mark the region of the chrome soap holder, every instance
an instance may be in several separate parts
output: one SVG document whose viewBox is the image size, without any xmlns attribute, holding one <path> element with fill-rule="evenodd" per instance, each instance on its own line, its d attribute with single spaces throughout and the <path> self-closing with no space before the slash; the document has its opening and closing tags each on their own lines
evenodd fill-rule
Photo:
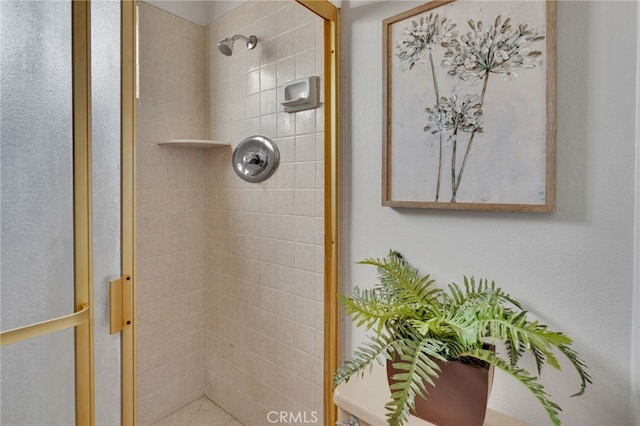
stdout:
<svg viewBox="0 0 640 426">
<path fill-rule="evenodd" d="M 312 76 L 307 78 L 285 84 L 283 88 L 284 95 L 282 104 L 285 112 L 295 112 L 319 107 L 319 76 Z"/>
</svg>

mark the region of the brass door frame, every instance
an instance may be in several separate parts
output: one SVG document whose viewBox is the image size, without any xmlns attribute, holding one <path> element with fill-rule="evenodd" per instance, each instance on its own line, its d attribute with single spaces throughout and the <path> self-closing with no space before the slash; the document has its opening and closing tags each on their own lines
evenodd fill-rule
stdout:
<svg viewBox="0 0 640 426">
<path fill-rule="evenodd" d="M 135 346 L 135 206 L 135 127 L 136 61 L 136 2 L 132 0 L 121 0 L 121 163 L 121 260 L 122 276 L 131 277 L 132 286 L 131 302 L 133 312 L 131 324 L 125 326 L 122 331 L 122 375 L 121 379 L 122 393 L 122 426 L 134 425 L 136 421 L 136 406 L 135 402 L 136 386 L 135 361 L 136 357 Z"/>
<path fill-rule="evenodd" d="M 339 141 L 339 45 L 338 40 L 339 26 L 339 9 L 327 0 L 295 0 L 324 20 L 324 75 L 325 81 L 324 94 L 325 122 L 324 161 L 324 223 L 325 227 L 324 250 L 325 263 L 324 274 L 324 401 L 324 421 L 326 426 L 335 425 L 337 418 L 337 409 L 333 401 L 333 390 L 332 378 L 338 366 L 338 354 L 339 336 L 337 295 L 339 287 L 338 214 L 339 210 L 338 181 L 339 161 L 338 157 Z"/>
<path fill-rule="evenodd" d="M 122 243 L 121 254 L 122 276 L 131 276 L 132 286 L 131 304 L 133 312 L 133 321 L 122 330 L 122 425 L 134 425 L 136 421 L 136 410 L 135 397 L 136 393 L 135 354 L 135 287 L 135 193 L 134 189 L 135 163 L 135 143 L 136 61 L 136 2 L 132 0 L 121 0 L 122 16 L 121 28 L 122 34 L 121 67 L 121 108 L 122 143 L 121 160 L 122 174 L 121 185 L 122 202 L 121 239 Z"/>
<path fill-rule="evenodd" d="M 91 96 L 90 50 L 91 16 L 90 1 L 75 0 L 72 2 L 73 28 L 73 140 L 74 152 L 73 156 L 74 168 L 74 260 L 75 304 L 76 312 L 84 304 L 89 306 L 88 320 L 75 327 L 76 425 L 93 425 L 95 420 L 94 401 L 93 324 L 92 259 L 91 246 L 92 237 L 91 226 Z"/>
<path fill-rule="evenodd" d="M 72 5 L 72 59 L 73 123 L 73 159 L 74 287 L 74 313 L 57 318 L 7 331 L 0 334 L 0 345 L 6 345 L 70 328 L 75 328 L 75 408 L 76 426 L 94 425 L 94 373 L 93 350 L 93 307 L 91 244 L 92 239 L 91 226 L 91 123 L 90 24 L 90 4 L 88 0 L 73 0 Z"/>
</svg>

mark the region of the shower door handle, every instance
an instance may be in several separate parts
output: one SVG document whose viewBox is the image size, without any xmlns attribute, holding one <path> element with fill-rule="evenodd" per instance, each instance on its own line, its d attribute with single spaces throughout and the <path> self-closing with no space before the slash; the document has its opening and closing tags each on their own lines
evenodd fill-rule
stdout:
<svg viewBox="0 0 640 426">
<path fill-rule="evenodd" d="M 109 283 L 110 291 L 110 334 L 114 334 L 120 331 L 125 327 L 132 324 L 133 318 L 133 281 L 131 275 L 126 275 Z"/>
<path fill-rule="evenodd" d="M 77 312 L 64 316 L 29 325 L 17 328 L 0 333 L 0 346 L 2 346 L 26 340 L 31 338 L 77 326 L 87 321 L 89 317 L 89 304 L 82 304 L 80 308 Z"/>
</svg>

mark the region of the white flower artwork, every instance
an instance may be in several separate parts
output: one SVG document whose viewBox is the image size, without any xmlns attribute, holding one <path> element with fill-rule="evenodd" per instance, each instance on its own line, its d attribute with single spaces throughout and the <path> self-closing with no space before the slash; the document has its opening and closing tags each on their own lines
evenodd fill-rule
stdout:
<svg viewBox="0 0 640 426">
<path fill-rule="evenodd" d="M 383 205 L 406 207 L 551 212 L 555 207 L 555 32 L 555 2 L 524 2 L 455 1 L 430 3 L 384 21 L 386 54 L 387 124 L 384 147 Z"/>
</svg>

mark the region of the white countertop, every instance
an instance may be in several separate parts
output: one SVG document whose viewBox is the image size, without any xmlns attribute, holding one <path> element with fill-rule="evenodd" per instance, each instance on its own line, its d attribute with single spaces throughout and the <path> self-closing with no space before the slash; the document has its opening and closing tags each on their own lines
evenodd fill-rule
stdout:
<svg viewBox="0 0 640 426">
<path fill-rule="evenodd" d="M 371 372 L 366 371 L 364 377 L 354 376 L 349 381 L 338 386 L 334 392 L 334 402 L 343 411 L 356 417 L 361 421 L 376 426 L 387 425 L 385 405 L 390 399 L 390 391 L 388 385 L 385 368 L 375 363 Z M 486 415 L 484 426 L 525 426 L 529 424 L 488 408 Z M 433 424 L 411 415 L 405 426 L 433 426 Z"/>
</svg>

